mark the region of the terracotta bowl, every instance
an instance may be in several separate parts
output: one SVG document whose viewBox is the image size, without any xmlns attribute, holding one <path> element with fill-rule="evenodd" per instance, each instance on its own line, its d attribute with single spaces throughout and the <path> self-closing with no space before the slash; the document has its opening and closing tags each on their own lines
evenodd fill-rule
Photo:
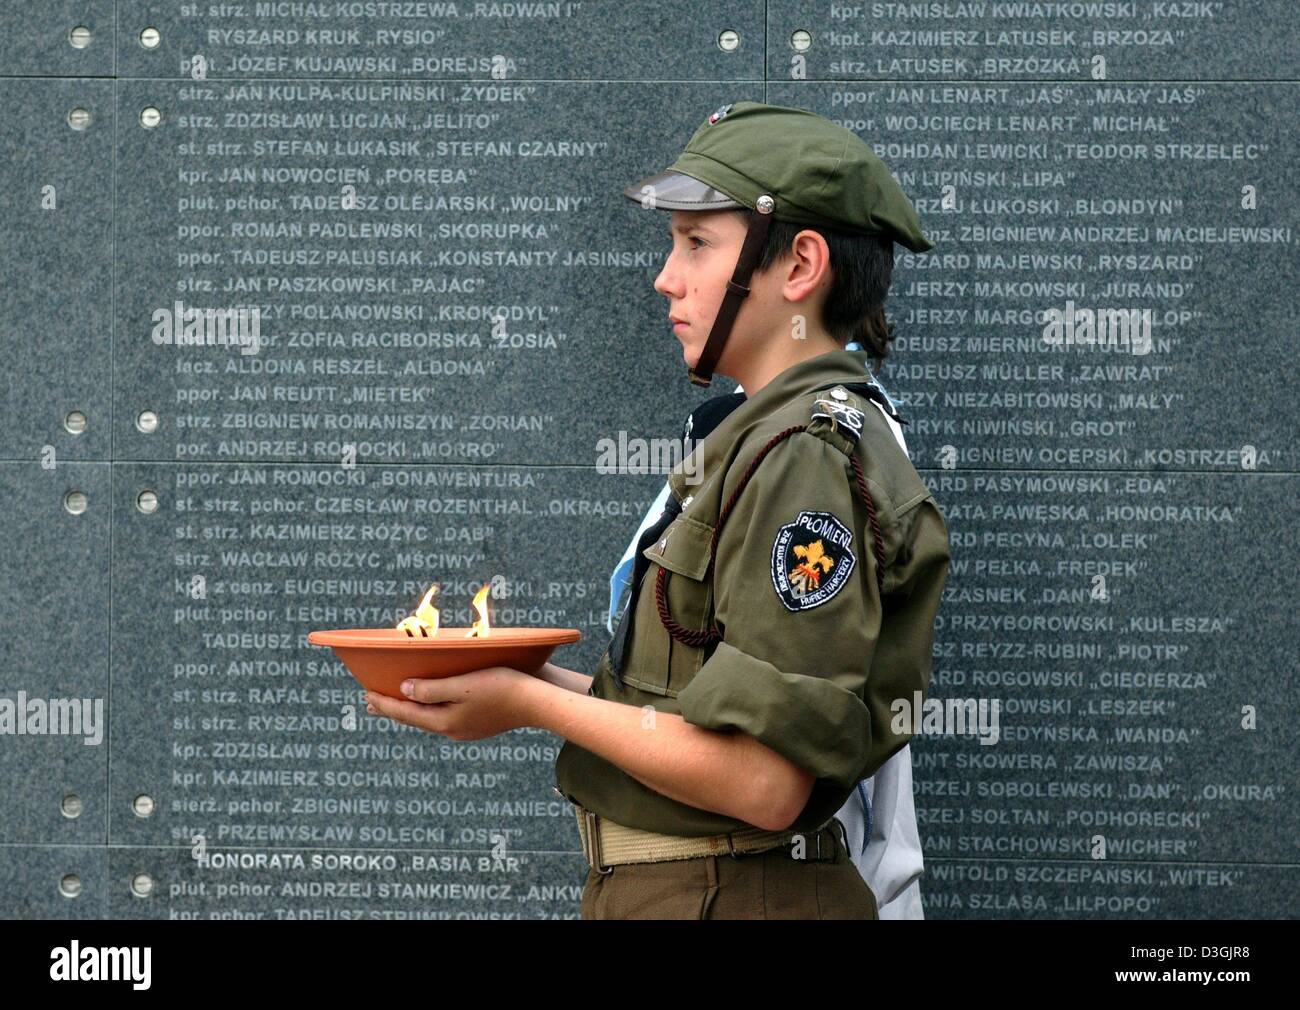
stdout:
<svg viewBox="0 0 1300 1010">
<path fill-rule="evenodd" d="M 575 629 L 494 628 L 486 638 L 468 637 L 470 628 L 440 628 L 434 637 L 410 637 L 401 629 L 355 629 L 311 631 L 307 637 L 310 644 L 330 647 L 358 682 L 368 690 L 396 698 L 404 698 L 398 686 L 407 678 L 428 679 L 452 676 L 494 666 L 505 666 L 532 675 L 544 665 L 557 646 L 580 641 L 580 632 Z"/>
</svg>

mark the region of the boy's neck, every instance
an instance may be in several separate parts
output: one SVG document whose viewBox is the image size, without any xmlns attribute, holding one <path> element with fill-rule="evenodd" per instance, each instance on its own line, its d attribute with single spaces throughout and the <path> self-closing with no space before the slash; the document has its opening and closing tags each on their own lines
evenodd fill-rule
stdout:
<svg viewBox="0 0 1300 1010">
<path fill-rule="evenodd" d="M 751 358 L 736 368 L 736 374 L 732 376 L 743 388 L 747 397 L 753 396 L 769 382 L 790 367 L 802 361 L 838 350 L 843 350 L 844 346 L 825 333 L 808 335 L 804 340 L 786 340 L 770 343 L 768 353 Z"/>
</svg>

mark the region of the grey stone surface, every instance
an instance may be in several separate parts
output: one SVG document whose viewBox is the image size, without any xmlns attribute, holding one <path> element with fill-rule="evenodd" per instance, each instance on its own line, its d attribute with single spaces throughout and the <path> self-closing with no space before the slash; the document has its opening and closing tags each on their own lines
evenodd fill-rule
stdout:
<svg viewBox="0 0 1300 1010">
<path fill-rule="evenodd" d="M 641 210 L 620 195 L 624 185 L 668 163 L 699 117 L 729 97 L 761 98 L 761 86 L 607 84 L 595 96 L 588 85 L 538 84 L 517 104 L 461 102 L 448 85 L 412 85 L 447 93 L 435 101 L 276 99 L 273 94 L 307 95 L 308 83 L 122 81 L 119 90 L 119 163 L 115 449 L 121 457 L 335 461 L 349 442 L 362 462 L 422 463 L 593 464 L 601 438 L 676 435 L 688 409 L 701 398 L 688 382 L 663 299 L 651 287 L 667 250 L 666 216 Z M 259 308 L 264 345 L 256 354 L 236 347 L 164 345 L 151 338 L 160 308 L 179 318 L 178 302 L 196 308 Z M 463 135 L 428 127 L 428 114 L 449 104 L 493 123 Z M 320 127 L 223 127 L 225 115 L 258 116 L 261 110 L 319 119 Z M 391 118 L 383 128 L 350 130 L 334 124 L 368 110 Z M 158 430 L 142 435 L 134 420 L 144 408 L 159 414 Z M 162 126 L 142 128 L 140 109 L 162 108 Z M 480 153 L 441 152 L 439 143 L 486 144 Z M 342 190 L 354 186 L 358 207 L 342 210 Z M 635 382 L 628 382 L 628 364 L 642 349 Z"/>
<path fill-rule="evenodd" d="M 108 458 L 110 392 L 113 248 L 113 82 L 105 80 L 0 80 L 0 101 L 8 111 L 0 125 L 0 249 L 4 295 L 0 299 L 0 342 L 6 353 L 6 394 L 0 406 L 0 456 L 36 459 L 52 447 L 56 458 Z M 85 415 L 85 429 L 74 435 L 63 424 L 73 410 Z M 67 117 L 74 109 L 83 109 L 91 116 L 86 129 L 73 129 Z"/>
<path fill-rule="evenodd" d="M 692 0 L 662 0 L 654 5 L 565 2 L 550 4 L 466 3 L 367 4 L 359 3 L 268 4 L 265 17 L 251 4 L 227 5 L 232 12 L 221 16 L 186 17 L 166 0 L 118 0 L 120 35 L 118 71 L 122 77 L 191 77 L 194 56 L 202 56 L 208 78 L 260 78 L 525 80 L 762 80 L 765 4 L 756 0 L 699 3 Z M 139 33 L 149 26 L 159 30 L 162 43 L 150 51 L 139 44 Z M 727 51 L 718 45 L 719 34 L 728 30 L 738 33 L 740 44 Z"/>
<path fill-rule="evenodd" d="M 586 866 L 578 852 L 515 852 L 508 848 L 474 853 L 441 851 L 415 846 L 379 850 L 276 847 L 256 849 L 214 846 L 200 853 L 183 849 L 121 847 L 108 850 L 108 918 L 177 919 L 237 918 L 279 920 L 330 919 L 444 919 L 577 918 Z M 143 874 L 148 877 L 153 889 L 143 898 L 130 885 Z"/>
<path fill-rule="evenodd" d="M 620 194 L 625 181 L 665 166 L 691 127 L 677 118 L 617 118 L 646 86 L 612 85 L 601 92 L 605 114 L 584 119 L 585 85 L 554 84 L 476 133 L 484 154 L 442 157 L 419 102 L 369 102 L 384 125 L 373 131 L 330 126 L 358 113 L 356 102 L 311 98 L 306 82 L 181 84 L 150 81 L 120 85 L 120 185 L 116 434 L 122 455 L 137 458 L 332 460 L 351 441 L 364 462 L 590 463 L 598 440 L 622 430 L 645 437 L 674 426 L 688 405 L 674 354 L 649 355 L 644 385 L 621 382 L 611 340 L 632 333 L 670 350 L 662 300 L 649 286 L 664 251 L 659 214 L 649 223 Z M 940 114 L 951 85 L 864 85 L 870 111 L 845 112 L 843 85 L 771 86 L 769 100 L 807 106 L 854 127 L 876 142 L 918 205 L 939 248 L 923 257 L 900 252 L 892 312 L 901 334 L 882 377 L 907 405 L 917 465 L 1148 470 L 1294 470 L 1297 423 L 1287 392 L 1289 313 L 1269 292 L 1296 270 L 1289 243 L 1299 212 L 1271 195 L 1295 187 L 1290 85 L 1071 85 L 1047 112 L 1030 85 L 1003 85 L 1003 106 L 981 113 L 994 125 L 917 133 L 912 124 Z M 260 351 L 160 346 L 148 338 L 155 312 L 178 303 L 205 308 L 259 307 L 265 343 Z M 1103 345 L 1043 333 L 1046 310 L 1133 313 L 1134 329 Z M 1130 100 L 1171 132 L 1158 141 L 1097 132 L 1103 94 Z M 697 111 L 724 97 L 716 88 L 663 86 L 661 104 Z M 260 107 L 320 128 L 222 127 L 228 113 L 252 123 Z M 558 370 L 591 378 L 585 399 L 535 378 Z M 1235 208 L 1242 170 L 1251 172 L 1262 201 L 1257 211 Z M 140 434 L 133 419 L 147 405 L 162 416 L 157 432 Z M 154 103 L 167 111 L 158 129 L 139 127 L 138 111 Z M 527 151 L 558 153 L 565 142 L 585 145 L 579 158 L 519 157 Z M 426 185 L 434 169 L 468 173 L 447 187 Z M 531 126 L 538 103 L 556 114 L 546 127 Z M 1210 148 L 1242 153 L 1240 160 L 1200 159 Z M 359 208 L 339 209 L 346 186 L 355 186 Z M 1252 396 L 1224 396 L 1227 373 Z M 300 145 L 271 154 L 286 132 Z M 1152 157 L 1177 171 L 1150 173 Z M 520 215 L 533 199 L 548 210 Z M 612 409 L 592 409 L 607 390 Z M 460 409 L 472 389 L 474 414 Z"/>
<path fill-rule="evenodd" d="M 0 77 L 71 77 L 112 76 L 114 71 L 115 0 L 43 0 L 39 4 L 19 1 L 0 5 Z M 78 45 L 73 46 L 71 33 L 78 28 L 88 29 L 89 35 L 78 33 Z"/>
<path fill-rule="evenodd" d="M 553 792 L 553 761 L 562 741 L 543 731 L 525 730 L 480 741 L 456 742 L 365 713 L 360 687 L 328 649 L 306 644 L 309 630 L 392 626 L 413 611 L 429 584 L 437 581 L 443 627 L 470 627 L 472 595 L 498 577 L 488 614 L 498 627 L 566 627 L 580 630 L 582 641 L 556 650 L 555 661 L 571 669 L 592 672 L 609 637 L 604 625 L 608 590 L 606 560 L 615 558 L 664 478 L 654 475 L 598 475 L 580 468 L 359 468 L 120 463 L 115 469 L 114 586 L 116 606 L 111 839 L 114 844 L 187 844 L 198 834 L 214 845 L 419 846 L 461 851 L 489 848 L 495 832 L 513 849 L 562 851 L 577 844 L 571 808 Z M 131 505 L 145 489 L 158 492 L 161 508 L 150 515 Z M 157 800 L 151 817 L 136 817 L 131 802 L 142 793 Z M 195 577 L 202 579 L 202 599 L 194 598 Z"/>
<path fill-rule="evenodd" d="M 916 804 L 924 851 L 936 857 L 1016 857 L 1177 863 L 1236 860 L 1285 862 L 1293 858 L 1300 823 L 1292 796 L 1298 691 L 1289 669 L 1299 577 L 1279 542 L 1299 486 L 1295 475 L 925 472 L 950 528 L 954 559 L 939 617 L 930 695 L 938 705 L 971 704 L 977 732 L 913 737 Z"/>
<path fill-rule="evenodd" d="M 1154 861 L 1107 863 L 991 857 L 968 861 L 928 856 L 923 891 L 927 919 L 1128 919 L 1273 919 L 1294 917 L 1295 871 L 1294 866 L 1244 863 L 1184 865 Z"/>
<path fill-rule="evenodd" d="M 769 102 L 804 106 L 853 129 L 889 164 L 916 205 L 937 248 L 921 256 L 898 248 L 888 315 L 898 328 L 895 359 L 880 372 L 887 389 L 904 401 L 909 449 L 917 466 L 1054 469 L 1295 471 L 1300 418 L 1290 404 L 1292 300 L 1276 296 L 1298 282 L 1293 244 L 1300 213 L 1293 202 L 1266 197 L 1296 186 L 1296 90 L 1291 84 L 1063 85 L 1045 102 L 1038 86 L 999 83 L 992 106 L 954 104 L 953 93 L 971 100 L 984 85 L 870 83 L 852 86 L 823 82 L 769 87 Z M 1107 345 L 1048 340 L 1043 310 L 1074 310 L 1150 312 L 1149 342 L 1120 337 Z M 1154 124 L 1140 135 L 1114 131 L 1114 122 L 1132 116 Z M 1242 210 L 1242 187 L 1249 183 L 1260 196 L 1257 210 Z"/>
<path fill-rule="evenodd" d="M 811 0 L 773 0 L 768 6 L 768 74 L 770 80 L 876 79 L 1059 80 L 1248 80 L 1295 79 L 1300 61 L 1300 31 L 1291 0 L 1258 0 L 1241 4 L 1147 0 L 1098 6 L 1080 3 L 994 2 L 951 0 L 936 3 Z M 803 31 L 809 42 L 796 46 L 795 33 Z"/>
<path fill-rule="evenodd" d="M 6 918 L 90 920 L 107 918 L 108 903 L 105 897 L 111 885 L 108 874 L 109 850 L 102 845 L 0 845 L 0 893 L 3 897 L 3 912 Z"/>
<path fill-rule="evenodd" d="M 109 762 L 110 627 L 109 546 L 111 531 L 111 478 L 108 464 L 64 463 L 46 471 L 34 462 L 0 462 L 0 507 L 4 532 L 0 561 L 0 702 L 4 709 L 0 733 L 0 843 L 103 844 L 107 838 L 106 784 Z M 66 494 L 84 494 L 86 510 L 74 515 L 63 507 Z M 62 812 L 65 796 L 79 800 L 71 818 Z"/>
<path fill-rule="evenodd" d="M 585 872 L 570 811 L 551 789 L 558 738 L 537 730 L 461 744 L 365 715 L 343 729 L 362 692 L 330 652 L 305 643 L 312 628 L 393 625 L 438 580 L 447 623 L 467 626 L 473 590 L 502 575 L 493 620 L 579 628 L 584 638 L 553 658 L 590 673 L 606 643 L 607 577 L 663 477 L 596 473 L 600 438 L 671 438 L 703 392 L 690 386 L 652 281 L 667 250 L 664 215 L 641 213 L 619 195 L 626 184 L 665 166 L 707 113 L 742 98 L 810 108 L 857 130 L 897 173 L 939 247 L 927 257 L 900 251 L 889 315 L 900 335 L 881 377 L 910 420 L 909 448 L 947 517 L 955 558 L 936 635 L 932 700 L 999 704 L 998 743 L 922 730 L 914 742 L 916 803 L 927 868 L 921 887 L 927 918 L 1227 918 L 1295 915 L 1295 411 L 1287 392 L 1294 338 L 1295 34 L 1288 4 L 1136 13 L 1089 23 L 936 5 L 731 4 L 565 5 L 526 18 L 483 4 L 427 19 L 356 16 L 333 2 L 190 14 L 173 4 L 124 0 L 104 3 L 0 11 L 0 319 L 9 364 L 0 408 L 0 698 L 103 698 L 111 733 L 92 747 L 74 735 L 0 735 L 0 914 L 24 918 L 575 917 Z M 1151 354 L 1045 345 L 1035 312 L 1074 305 L 1152 308 L 1160 318 Z M 182 306 L 264 309 L 260 352 L 155 343 L 156 312 Z M 1076 33 L 1071 41 L 986 36 L 992 30 Z M 90 48 L 68 45 L 69 21 L 93 24 Z M 791 31 L 813 36 L 803 64 L 792 64 Z M 88 131 L 66 125 L 73 106 L 92 112 Z M 68 490 L 88 495 L 84 514 L 64 510 Z M 969 31 L 935 45 L 914 30 Z M 72 409 L 88 419 L 75 437 L 62 424 Z M 39 209 L 45 184 L 57 189 L 58 210 Z M 1098 33 L 1156 31 L 1152 43 Z M 1106 56 L 1106 81 L 1090 79 L 1095 54 Z M 509 312 L 499 347 L 490 315 Z"/>
</svg>

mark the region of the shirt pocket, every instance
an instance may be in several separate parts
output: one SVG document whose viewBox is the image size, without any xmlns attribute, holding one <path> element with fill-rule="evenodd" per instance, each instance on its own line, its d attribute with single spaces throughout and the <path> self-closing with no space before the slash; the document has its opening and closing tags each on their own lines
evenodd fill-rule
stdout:
<svg viewBox="0 0 1300 1010">
<path fill-rule="evenodd" d="M 693 518 L 681 516 L 668 526 L 658 540 L 642 553 L 651 561 L 638 603 L 635 628 L 638 639 L 643 629 L 651 640 L 645 666 L 639 671 L 657 691 L 673 698 L 688 685 L 703 664 L 706 647 L 688 645 L 671 637 L 663 624 L 657 604 L 656 584 L 661 569 L 665 570 L 664 597 L 670 618 L 690 631 L 700 631 L 712 626 L 712 580 L 710 566 L 710 549 L 714 527 Z"/>
</svg>

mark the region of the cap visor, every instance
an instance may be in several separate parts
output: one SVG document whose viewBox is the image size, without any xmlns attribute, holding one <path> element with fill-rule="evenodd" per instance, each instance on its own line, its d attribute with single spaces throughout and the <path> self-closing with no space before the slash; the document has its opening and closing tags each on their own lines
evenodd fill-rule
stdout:
<svg viewBox="0 0 1300 1010">
<path fill-rule="evenodd" d="M 745 205 L 693 177 L 674 171 L 666 171 L 648 177 L 626 188 L 623 192 L 626 197 L 641 204 L 646 196 L 653 195 L 652 209 L 699 211 L 731 209 L 745 209 Z"/>
</svg>

